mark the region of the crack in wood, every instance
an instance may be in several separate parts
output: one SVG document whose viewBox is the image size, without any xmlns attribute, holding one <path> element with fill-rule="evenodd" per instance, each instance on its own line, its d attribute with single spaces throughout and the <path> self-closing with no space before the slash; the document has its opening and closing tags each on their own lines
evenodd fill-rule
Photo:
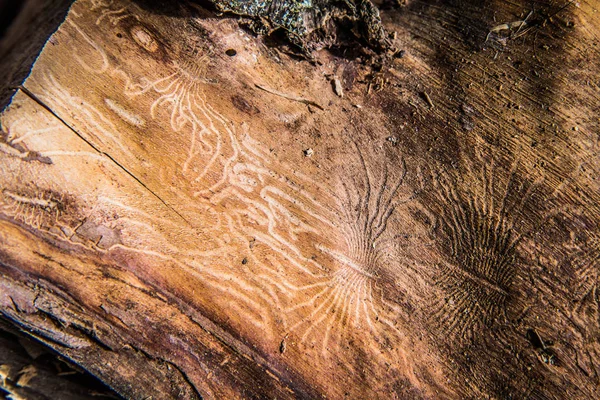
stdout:
<svg viewBox="0 0 600 400">
<path fill-rule="evenodd" d="M 160 201 L 166 207 L 173 212 L 189 226 L 193 227 L 191 223 L 183 215 L 140 180 L 137 176 L 130 171 L 109 154 L 101 150 L 90 141 L 78 132 L 63 119 L 59 116 L 47 105 L 33 93 L 23 86 L 19 86 L 18 89 L 20 90 L 39 105 L 49 112 L 77 136 L 89 146 L 98 154 L 107 158 L 120 169 L 132 178 L 154 197 Z"/>
</svg>

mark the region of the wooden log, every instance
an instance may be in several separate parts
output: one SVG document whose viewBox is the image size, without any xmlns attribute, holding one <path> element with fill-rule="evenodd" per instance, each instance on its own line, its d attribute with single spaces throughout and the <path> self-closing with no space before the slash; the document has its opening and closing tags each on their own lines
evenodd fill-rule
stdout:
<svg viewBox="0 0 600 400">
<path fill-rule="evenodd" d="M 294 59 L 240 28 L 237 20 L 221 18 L 195 4 L 156 5 L 118 0 L 78 0 L 43 50 L 26 82 L 0 118 L 4 134 L 0 143 L 0 311 L 6 319 L 98 377 L 127 398 L 473 398 L 592 399 L 600 386 L 598 115 L 598 54 L 600 24 L 597 1 L 554 2 L 531 9 L 529 2 L 413 2 L 381 12 L 384 25 L 404 57 L 367 56 L 359 47 L 315 52 L 312 62 Z"/>
</svg>

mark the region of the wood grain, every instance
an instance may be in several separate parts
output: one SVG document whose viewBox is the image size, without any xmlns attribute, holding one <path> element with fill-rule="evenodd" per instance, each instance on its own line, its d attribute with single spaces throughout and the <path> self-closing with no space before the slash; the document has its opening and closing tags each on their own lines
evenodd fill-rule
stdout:
<svg viewBox="0 0 600 400">
<path fill-rule="evenodd" d="M 377 63 L 356 50 L 317 52 L 314 63 L 295 60 L 242 30 L 234 19 L 221 19 L 191 2 L 162 7 L 122 0 L 78 0 L 45 47 L 25 84 L 2 115 L 0 225 L 0 310 L 4 316 L 99 377 L 127 398 L 474 398 L 591 399 L 600 387 L 600 322 L 598 286 L 598 90 L 597 73 L 599 20 L 596 1 L 537 4 L 522 30 L 504 31 L 493 27 L 527 18 L 530 3 L 409 1 L 406 6 L 381 12 L 384 23 L 406 55 Z M 336 78 L 344 86 L 343 98 L 333 90 Z"/>
</svg>

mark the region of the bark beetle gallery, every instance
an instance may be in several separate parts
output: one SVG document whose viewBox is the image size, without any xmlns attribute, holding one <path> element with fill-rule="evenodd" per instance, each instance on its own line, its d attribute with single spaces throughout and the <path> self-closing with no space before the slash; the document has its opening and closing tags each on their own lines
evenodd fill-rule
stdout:
<svg viewBox="0 0 600 400">
<path fill-rule="evenodd" d="M 594 399 L 600 389 L 599 199 L 598 114 L 599 3 L 595 1 L 495 2 L 417 0 L 378 3 L 379 11 L 369 2 L 276 3 L 240 2 L 160 2 L 116 0 L 76 0 L 44 46 L 29 75 L 0 116 L 0 310 L 3 320 L 96 376 L 125 398 L 540 399 Z"/>
</svg>

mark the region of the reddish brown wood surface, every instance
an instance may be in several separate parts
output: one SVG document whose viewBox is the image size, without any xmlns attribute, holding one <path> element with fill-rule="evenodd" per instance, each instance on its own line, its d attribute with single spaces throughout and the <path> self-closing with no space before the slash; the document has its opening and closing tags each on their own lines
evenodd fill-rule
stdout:
<svg viewBox="0 0 600 400">
<path fill-rule="evenodd" d="M 117 0 L 79 0 L 45 47 L 28 78 L 0 119 L 4 131 L 0 149 L 0 310 L 4 316 L 131 398 L 470 398 L 593 399 L 599 391 L 600 375 L 598 125 L 599 3 L 595 1 L 534 3 L 414 1 L 382 12 L 383 23 L 405 55 L 401 58 L 372 59 L 357 49 L 318 51 L 313 62 L 291 58 L 240 28 L 236 19 L 222 19 L 194 4 L 160 6 Z"/>
</svg>

